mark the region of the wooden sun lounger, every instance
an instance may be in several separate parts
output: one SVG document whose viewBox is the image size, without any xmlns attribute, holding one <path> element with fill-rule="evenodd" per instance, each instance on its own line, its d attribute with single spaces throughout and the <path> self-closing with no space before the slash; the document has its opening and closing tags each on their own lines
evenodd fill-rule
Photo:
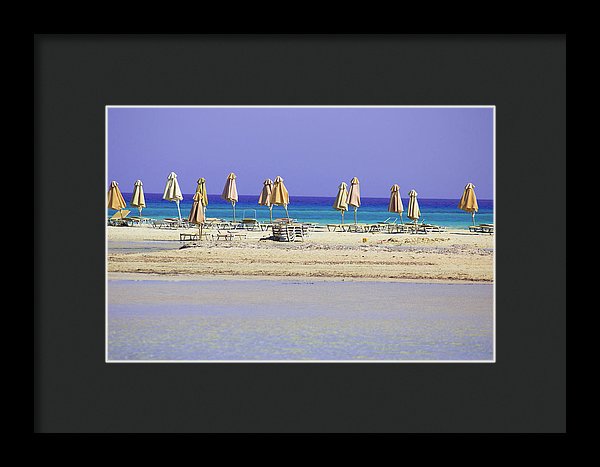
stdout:
<svg viewBox="0 0 600 467">
<path fill-rule="evenodd" d="M 216 235 L 216 239 L 217 241 L 221 239 L 229 241 L 231 241 L 235 238 L 241 239 L 245 239 L 247 234 L 243 233 L 242 233 L 227 231 L 218 230 L 218 232 Z"/>
<path fill-rule="evenodd" d="M 297 240 L 304 241 L 304 238 L 307 234 L 307 226 L 300 224 L 274 224 L 272 228 L 273 230 L 273 238 L 278 241 L 283 241 L 292 242 Z"/>
<path fill-rule="evenodd" d="M 126 226 L 132 224 L 132 220 L 128 216 L 131 211 L 129 210 L 122 210 L 117 212 L 108 219 L 108 226 Z"/>
<path fill-rule="evenodd" d="M 346 228 L 347 226 L 343 224 L 327 224 L 327 227 L 328 231 L 334 231 L 334 232 L 339 230 L 342 231 L 346 231 Z"/>
<path fill-rule="evenodd" d="M 200 234 L 198 233 L 180 233 L 180 241 L 184 242 L 185 241 L 196 241 L 200 239 Z M 207 240 L 210 239 L 213 239 L 213 234 L 207 232 L 203 232 L 201 236 Z"/>
<path fill-rule="evenodd" d="M 472 232 L 483 233 L 493 234 L 494 232 L 494 225 L 492 224 L 480 224 L 473 226 L 469 226 L 469 230 Z"/>
<path fill-rule="evenodd" d="M 428 232 L 444 232 L 446 231 L 446 227 L 436 225 L 426 224 L 420 224 L 420 227 Z"/>
<path fill-rule="evenodd" d="M 177 229 L 178 227 L 178 221 L 175 222 L 171 220 L 163 219 L 165 220 L 157 220 L 151 223 L 154 228 L 162 229 L 166 228 L 167 229 Z"/>
<path fill-rule="evenodd" d="M 370 232 L 371 228 L 371 225 L 367 224 L 349 224 L 345 227 L 347 232 L 365 233 Z"/>
<path fill-rule="evenodd" d="M 387 226 L 387 229 L 388 233 L 406 233 L 410 232 L 411 228 L 411 226 L 412 225 L 400 223 L 402 224 L 392 224 Z"/>
</svg>

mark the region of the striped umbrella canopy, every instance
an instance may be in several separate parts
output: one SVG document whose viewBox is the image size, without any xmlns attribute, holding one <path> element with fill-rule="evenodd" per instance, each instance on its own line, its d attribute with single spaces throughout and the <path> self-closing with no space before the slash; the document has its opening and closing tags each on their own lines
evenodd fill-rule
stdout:
<svg viewBox="0 0 600 467">
<path fill-rule="evenodd" d="M 284 181 L 281 176 L 277 176 L 275 180 L 274 180 L 271 198 L 271 205 L 283 206 L 286 212 L 286 217 L 289 218 L 287 206 L 289 205 L 289 193 L 287 189 L 284 184 Z"/>
<path fill-rule="evenodd" d="M 197 182 L 197 186 L 196 191 L 197 192 L 201 193 L 201 203 L 203 207 L 204 214 L 206 214 L 206 208 L 208 204 L 208 197 L 206 189 L 206 180 L 203 178 L 199 178 Z"/>
<path fill-rule="evenodd" d="M 354 221 L 357 225 L 357 210 L 361 203 L 360 198 L 360 194 L 359 181 L 357 177 L 354 177 L 350 183 L 350 189 L 348 193 L 348 205 L 354 207 Z"/>
<path fill-rule="evenodd" d="M 168 176 L 163 196 L 164 200 L 176 202 L 180 224 L 182 220 L 181 213 L 179 204 L 183 197 L 182 193 L 177 180 L 177 176 L 173 171 Z"/>
<path fill-rule="evenodd" d="M 273 181 L 270 179 L 266 179 L 263 183 L 263 187 L 258 200 L 258 204 L 264 206 L 268 207 L 270 212 L 270 220 L 272 223 L 272 204 L 271 199 L 273 188 Z"/>
<path fill-rule="evenodd" d="M 121 211 L 126 207 L 126 203 L 124 199 L 116 181 L 112 181 L 108 193 L 108 208 L 116 210 L 122 215 Z"/>
<path fill-rule="evenodd" d="M 409 197 L 409 202 L 408 206 L 407 217 L 414 221 L 416 227 L 417 220 L 418 220 L 421 214 L 419 206 L 417 199 L 417 192 L 414 190 L 412 190 L 408 193 Z"/>
<path fill-rule="evenodd" d="M 402 224 L 402 214 L 404 210 L 400 194 L 400 189 L 399 185 L 395 184 L 391 188 L 390 200 L 388 206 L 388 212 L 396 213 L 400 215 L 400 220 Z"/>
<path fill-rule="evenodd" d="M 204 207 L 202 201 L 202 194 L 200 191 L 196 191 L 196 193 L 194 194 L 192 206 L 187 220 L 191 223 L 198 225 L 199 229 L 199 240 L 202 240 L 202 234 L 203 224 L 205 220 Z"/>
<path fill-rule="evenodd" d="M 235 209 L 235 205 L 238 200 L 238 196 L 236 184 L 236 176 L 233 172 L 228 175 L 221 197 L 227 201 L 231 202 L 233 210 L 233 221 L 236 222 Z"/>
<path fill-rule="evenodd" d="M 341 212 L 341 223 L 344 224 L 344 214 L 348 207 L 348 195 L 347 184 L 343 181 L 338 188 L 338 192 L 333 205 L 333 208 Z"/>
<path fill-rule="evenodd" d="M 142 216 L 142 209 L 146 206 L 144 194 L 143 187 L 141 180 L 137 180 L 134 184 L 134 188 L 131 201 L 130 202 L 131 206 L 137 207 L 139 211 L 140 217 Z"/>
<path fill-rule="evenodd" d="M 478 205 L 474 189 L 475 187 L 472 183 L 468 183 L 465 187 L 463 194 L 458 204 L 458 208 L 466 212 L 471 213 L 473 225 L 475 224 L 474 218 L 475 214 L 478 210 Z"/>
</svg>

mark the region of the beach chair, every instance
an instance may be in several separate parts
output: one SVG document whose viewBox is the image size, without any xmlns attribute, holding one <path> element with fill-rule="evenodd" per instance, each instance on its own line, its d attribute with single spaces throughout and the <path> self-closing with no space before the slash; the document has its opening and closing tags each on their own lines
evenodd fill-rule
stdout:
<svg viewBox="0 0 600 467">
<path fill-rule="evenodd" d="M 241 222 L 241 228 L 248 230 L 252 230 L 261 229 L 261 225 L 259 221 L 257 219 L 247 218 L 243 218 Z"/>
<path fill-rule="evenodd" d="M 177 229 L 178 227 L 178 219 L 174 221 L 170 219 L 164 219 L 162 220 L 156 220 L 152 222 L 152 224 L 153 228 L 164 229 Z"/>
<path fill-rule="evenodd" d="M 233 233 L 226 231 L 218 230 L 216 235 L 216 239 L 217 241 L 222 240 L 229 240 L 229 241 L 233 240 Z"/>
<path fill-rule="evenodd" d="M 427 232 L 444 232 L 446 231 L 446 227 L 435 225 L 423 223 L 421 225 L 420 223 L 420 228 L 424 229 Z"/>
<path fill-rule="evenodd" d="M 172 227 L 176 228 L 180 227 L 187 228 L 193 227 L 192 226 L 187 219 L 171 218 L 166 218 L 164 220 L 166 223 L 170 223 Z"/>
<path fill-rule="evenodd" d="M 410 224 L 407 224 L 401 223 L 399 224 L 391 224 L 387 226 L 388 232 L 389 233 L 406 233 L 410 232 L 411 226 L 410 228 Z"/>
<path fill-rule="evenodd" d="M 480 225 L 469 226 L 469 230 L 472 232 L 483 233 L 493 234 L 494 232 L 494 225 L 492 224 L 478 224 Z"/>
<path fill-rule="evenodd" d="M 218 230 L 216 236 L 216 240 L 224 240 L 231 241 L 235 238 L 239 239 L 243 239 L 247 238 L 245 233 L 241 233 L 221 230 Z"/>
<path fill-rule="evenodd" d="M 108 225 L 113 226 L 125 226 L 130 225 L 131 219 L 127 217 L 131 211 L 129 210 L 122 210 L 117 212 L 112 216 L 108 220 Z"/>
<path fill-rule="evenodd" d="M 306 234 L 307 228 L 301 224 L 273 224 L 272 230 L 273 234 L 273 239 L 277 241 L 284 241 L 288 242 L 299 241 L 303 241 Z"/>
<path fill-rule="evenodd" d="M 181 242 L 201 240 L 200 235 L 199 233 L 180 233 L 180 240 Z M 213 239 L 213 235 L 211 233 L 207 232 L 203 232 L 202 234 L 202 238 L 206 240 Z"/>
<path fill-rule="evenodd" d="M 389 226 L 393 226 L 396 225 L 398 218 L 394 217 L 389 217 L 382 221 L 378 222 L 374 224 L 371 224 L 370 227 L 369 231 L 372 232 L 376 232 L 389 231 Z"/>
<path fill-rule="evenodd" d="M 366 232 L 368 227 L 366 225 L 362 224 L 350 224 L 346 226 L 346 231 L 349 232 L 362 233 Z"/>
</svg>

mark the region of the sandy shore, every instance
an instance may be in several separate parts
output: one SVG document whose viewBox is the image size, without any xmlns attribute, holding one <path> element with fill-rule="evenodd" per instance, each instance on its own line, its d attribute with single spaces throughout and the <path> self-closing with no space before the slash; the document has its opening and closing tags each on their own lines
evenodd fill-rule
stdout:
<svg viewBox="0 0 600 467">
<path fill-rule="evenodd" d="M 180 249 L 179 233 L 196 233 L 197 229 L 163 230 L 145 227 L 107 227 L 108 253 L 107 269 L 109 278 L 177 279 L 210 278 L 290 278 L 301 279 L 442 282 L 466 282 L 493 283 L 494 236 L 470 233 L 466 230 L 450 230 L 446 232 L 423 235 L 400 234 L 331 232 L 314 232 L 303 242 L 286 243 L 263 239 L 271 233 L 248 231 L 246 239 L 195 242 L 197 246 Z"/>
</svg>

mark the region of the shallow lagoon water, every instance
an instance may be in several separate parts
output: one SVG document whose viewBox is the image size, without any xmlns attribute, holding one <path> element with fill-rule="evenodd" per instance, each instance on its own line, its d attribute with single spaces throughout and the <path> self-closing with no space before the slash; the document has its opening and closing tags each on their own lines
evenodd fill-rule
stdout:
<svg viewBox="0 0 600 467">
<path fill-rule="evenodd" d="M 493 286 L 488 284 L 454 284 L 328 281 L 225 280 L 216 279 L 183 281 L 157 280 L 108 280 L 108 361 L 154 360 L 161 361 L 355 361 L 366 360 L 489 361 L 493 359 Z"/>
</svg>

